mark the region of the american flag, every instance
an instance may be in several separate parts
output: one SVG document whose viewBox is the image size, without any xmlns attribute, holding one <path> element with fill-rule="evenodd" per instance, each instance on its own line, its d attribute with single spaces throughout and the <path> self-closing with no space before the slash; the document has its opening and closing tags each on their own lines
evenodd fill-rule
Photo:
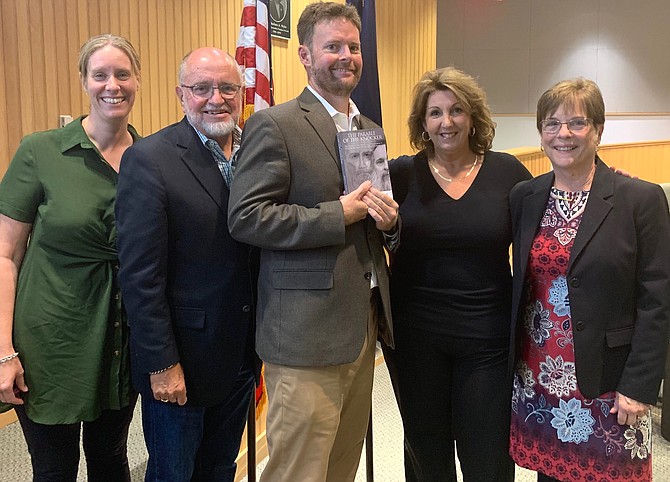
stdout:
<svg viewBox="0 0 670 482">
<path fill-rule="evenodd" d="M 269 22 L 269 0 L 245 0 L 241 18 L 240 29 L 235 57 L 238 64 L 244 68 L 245 89 L 243 109 L 241 124 L 256 110 L 260 110 L 274 105 L 272 90 L 271 59 L 271 44 Z"/>
<path fill-rule="evenodd" d="M 243 111 L 239 122 L 242 127 L 245 121 L 256 110 L 261 110 L 274 105 L 274 98 L 272 92 L 271 57 L 271 42 L 269 24 L 269 0 L 244 0 L 240 28 L 235 57 L 237 63 L 244 69 L 245 89 L 243 100 Z M 255 393 L 256 403 L 256 417 L 260 415 L 267 400 L 263 375 L 262 373 Z"/>
</svg>

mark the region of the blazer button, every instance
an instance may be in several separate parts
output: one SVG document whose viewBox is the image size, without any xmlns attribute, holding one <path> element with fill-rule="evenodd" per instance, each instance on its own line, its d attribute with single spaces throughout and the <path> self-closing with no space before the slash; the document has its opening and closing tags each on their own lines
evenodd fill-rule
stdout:
<svg viewBox="0 0 670 482">
<path fill-rule="evenodd" d="M 251 309 L 250 305 L 244 305 L 242 309 L 243 312 L 248 313 Z"/>
<path fill-rule="evenodd" d="M 585 327 L 585 323 L 582 321 L 577 321 L 577 323 L 575 325 L 575 329 L 578 331 L 583 331 Z"/>
<path fill-rule="evenodd" d="M 580 286 L 580 282 L 579 278 L 575 277 L 574 277 L 570 279 L 570 286 L 576 288 Z"/>
<path fill-rule="evenodd" d="M 366 272 L 364 276 L 365 279 L 369 281 L 372 277 L 372 273 L 370 272 Z"/>
</svg>

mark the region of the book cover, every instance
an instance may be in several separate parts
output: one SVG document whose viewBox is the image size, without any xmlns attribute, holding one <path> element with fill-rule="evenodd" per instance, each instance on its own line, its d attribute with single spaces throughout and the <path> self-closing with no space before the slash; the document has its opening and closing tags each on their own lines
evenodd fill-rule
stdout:
<svg viewBox="0 0 670 482">
<path fill-rule="evenodd" d="M 382 128 L 375 128 L 338 132 L 337 137 L 338 150 L 344 179 L 345 193 L 353 191 L 359 187 L 364 181 L 371 180 L 374 187 L 392 197 L 392 191 L 388 163 L 385 136 Z"/>
</svg>

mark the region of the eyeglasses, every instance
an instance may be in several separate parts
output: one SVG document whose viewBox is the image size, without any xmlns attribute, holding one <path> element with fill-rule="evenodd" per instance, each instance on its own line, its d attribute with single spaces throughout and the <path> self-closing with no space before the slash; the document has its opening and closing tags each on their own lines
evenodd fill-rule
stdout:
<svg viewBox="0 0 670 482">
<path fill-rule="evenodd" d="M 583 130 L 589 126 L 589 123 L 593 121 L 588 118 L 577 117 L 579 118 L 573 118 L 566 122 L 561 122 L 557 119 L 550 119 L 542 120 L 540 124 L 544 133 L 551 134 L 555 134 L 559 132 L 561 128 L 561 126 L 565 124 L 571 132 L 578 132 Z"/>
<path fill-rule="evenodd" d="M 226 83 L 222 83 L 217 85 L 202 83 L 203 84 L 187 85 L 181 84 L 181 87 L 189 89 L 194 96 L 201 99 L 210 99 L 214 94 L 214 89 L 218 90 L 220 94 L 223 98 L 230 99 L 234 98 L 241 88 L 241 85 Z"/>
</svg>

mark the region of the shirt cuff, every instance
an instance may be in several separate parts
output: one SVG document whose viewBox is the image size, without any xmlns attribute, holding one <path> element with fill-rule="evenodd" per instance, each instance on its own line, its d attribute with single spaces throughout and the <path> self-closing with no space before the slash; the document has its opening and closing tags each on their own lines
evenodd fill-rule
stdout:
<svg viewBox="0 0 670 482">
<path fill-rule="evenodd" d="M 399 216 L 396 223 L 392 229 L 387 231 L 382 231 L 384 243 L 386 247 L 389 251 L 394 252 L 397 250 L 399 244 L 401 227 L 401 219 Z"/>
</svg>

